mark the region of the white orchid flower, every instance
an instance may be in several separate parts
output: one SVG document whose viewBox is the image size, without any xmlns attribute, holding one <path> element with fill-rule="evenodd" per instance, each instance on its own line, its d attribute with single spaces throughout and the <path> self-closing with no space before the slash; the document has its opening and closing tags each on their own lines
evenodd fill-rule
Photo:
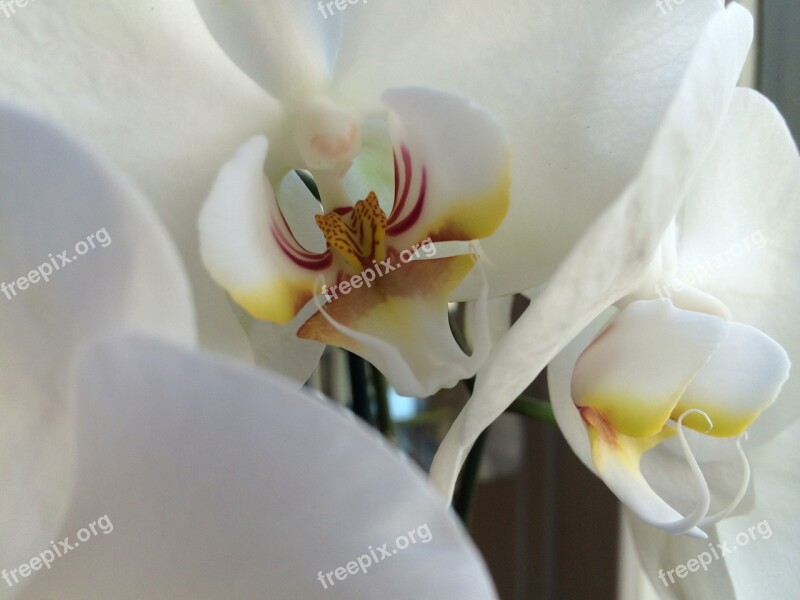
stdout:
<svg viewBox="0 0 800 600">
<path fill-rule="evenodd" d="M 747 489 L 750 471 L 738 440 L 758 416 L 775 400 L 789 373 L 790 362 L 783 348 L 758 329 L 704 313 L 675 308 L 669 300 L 639 300 L 625 307 L 594 340 L 579 339 L 553 361 L 548 372 L 553 408 L 560 428 L 576 453 L 635 514 L 650 524 L 678 534 L 687 532 L 705 539 L 704 529 L 734 511 Z M 725 439 L 733 442 L 726 453 Z M 700 433 L 692 437 L 684 428 Z"/>
<path fill-rule="evenodd" d="M 728 115 L 736 84 L 752 38 L 752 19 L 747 11 L 735 4 L 715 11 L 696 43 L 690 49 L 690 57 L 670 104 L 647 150 L 640 155 L 639 170 L 619 195 L 589 227 L 549 280 L 547 285 L 504 337 L 497 342 L 477 376 L 473 394 L 443 441 L 432 464 L 431 479 L 445 497 L 451 497 L 459 470 L 479 434 L 502 413 L 565 346 L 607 308 L 637 290 L 649 274 L 662 239 Z"/>
<path fill-rule="evenodd" d="M 0 355 L 0 375 L 6 392 L 0 405 L 0 477 L 4 483 L 0 503 L 4 542 L 0 546 L 0 598 L 263 598 L 378 598 L 497 598 L 485 567 L 468 537 L 420 473 L 362 425 L 330 404 L 295 390 L 288 380 L 198 352 L 189 283 L 171 240 L 143 195 L 121 173 L 54 127 L 17 109 L 0 106 L 0 228 L 0 279 L 8 292 L 0 318 L 4 347 Z"/>
<path fill-rule="evenodd" d="M 780 116 L 753 93 L 742 92 L 734 105 L 741 117 L 722 131 L 692 191 L 664 249 L 669 267 L 648 281 L 649 289 L 671 294 L 677 304 L 701 297 L 686 284 L 691 281 L 708 298 L 713 298 L 736 319 L 754 326 L 774 337 L 796 361 L 800 340 L 800 331 L 795 320 L 800 250 L 796 237 L 799 215 L 797 201 L 800 184 L 800 163 L 795 145 Z M 707 530 L 710 538 L 707 543 L 681 536 L 670 536 L 630 518 L 645 573 L 663 598 L 712 596 L 721 600 L 755 597 L 784 597 L 799 584 L 793 559 L 800 522 L 796 511 L 798 456 L 798 380 L 791 376 L 776 402 L 748 428 L 748 440 L 743 444 L 752 469 L 752 493 L 745 497 L 739 510 Z M 741 470 L 727 464 L 730 453 L 690 438 L 697 460 L 712 467 L 704 470 L 712 492 L 731 488 Z M 672 477 L 671 500 L 677 502 L 688 492 L 674 456 L 654 450 L 644 457 L 647 476 L 656 482 L 658 473 Z M 721 556 L 700 573 L 679 577 L 667 572 L 710 549 L 708 542 Z M 754 526 L 765 541 L 752 547 L 741 544 Z M 760 363 L 759 357 L 750 357 L 745 368 L 752 369 Z M 718 390 L 728 389 L 729 382 L 717 382 Z M 704 301 L 708 311 L 715 305 Z M 769 540 L 762 534 L 769 528 Z M 739 381 L 738 373 L 730 381 Z"/>
<path fill-rule="evenodd" d="M 629 298 L 672 297 L 659 300 L 639 300 L 627 305 L 579 357 L 576 353 L 588 340 L 577 340 L 552 364 L 549 372 L 554 413 L 570 444 L 633 512 L 649 523 L 675 532 L 707 527 L 731 512 L 744 495 L 750 469 L 745 461 L 737 478 L 738 453 L 733 444 L 681 432 L 681 425 L 716 438 L 732 438 L 750 432 L 748 447 L 758 447 L 795 422 L 800 413 L 792 399 L 794 385 L 781 394 L 785 399 L 755 422 L 757 416 L 775 400 L 789 374 L 789 358 L 775 337 L 793 356 L 798 350 L 800 331 L 793 318 L 796 281 L 790 277 L 800 253 L 795 237 L 797 223 L 797 195 L 800 190 L 800 157 L 783 120 L 770 103 L 755 92 L 737 89 L 728 116 L 694 182 L 645 282 Z M 693 476 L 681 461 L 677 441 L 661 442 L 678 431 Z M 582 419 L 590 436 L 574 428 Z M 587 452 L 587 438 L 592 440 L 591 459 Z M 657 413 L 670 413 L 659 423 Z M 603 441 L 596 434 L 602 430 L 607 435 Z"/>
<path fill-rule="evenodd" d="M 222 170 L 201 213 L 199 223 L 203 260 L 214 278 L 254 317 L 287 325 L 300 337 L 343 347 L 363 356 L 384 372 L 400 394 L 424 397 L 473 375 L 490 347 L 485 294 L 476 318 L 476 339 L 471 356 L 464 355 L 450 331 L 447 302 L 477 260 L 469 253 L 435 259 L 437 242 L 467 241 L 488 236 L 498 227 L 507 210 L 510 181 L 507 147 L 501 129 L 489 113 L 460 98 L 422 88 L 386 91 L 384 99 L 391 112 L 388 125 L 393 153 L 378 147 L 364 151 L 368 179 L 381 190 L 391 189 L 391 205 L 384 210 L 374 188 L 364 188 L 365 197 L 352 204 L 340 163 L 351 159 L 321 155 L 344 149 L 360 127 L 351 122 L 347 140 L 332 141 L 310 130 L 310 145 L 320 157 L 305 160 L 299 167 L 308 168 L 320 183 L 324 212 L 295 172 L 284 178 L 283 206 L 292 207 L 296 219 L 307 219 L 298 229 L 308 234 L 308 224 L 316 221 L 318 238 L 298 239 L 291 229 L 263 172 L 269 143 L 262 135 L 248 142 Z M 303 309 L 310 301 L 318 310 L 309 317 Z M 323 307 L 315 296 L 323 292 L 328 303 Z M 377 137 L 386 127 L 376 124 Z"/>
<path fill-rule="evenodd" d="M 616 222 L 614 210 L 600 218 L 592 237 L 583 241 L 521 321 L 493 352 L 499 359 L 501 349 L 530 350 L 538 370 L 542 353 L 556 350 L 571 337 L 570 322 L 591 304 L 599 311 L 617 301 L 622 309 L 597 339 L 602 320 L 584 333 L 553 361 L 548 372 L 554 411 L 565 437 L 581 459 L 606 482 L 637 518 L 633 524 L 646 572 L 662 597 L 761 597 L 767 589 L 780 598 L 797 584 L 790 558 L 799 523 L 791 506 L 795 486 L 783 482 L 797 465 L 790 455 L 797 426 L 796 382 L 786 382 L 776 404 L 759 416 L 776 398 L 789 372 L 788 357 L 797 356 L 800 331 L 794 319 L 794 303 L 798 292 L 797 195 L 800 185 L 800 159 L 785 124 L 773 106 L 756 92 L 732 89 L 737 74 L 730 57 L 742 58 L 744 47 L 718 29 L 714 34 L 716 48 L 701 64 L 714 65 L 718 75 L 728 69 L 724 78 L 691 79 L 676 107 L 718 107 L 694 114 L 676 111 L 686 127 L 709 128 L 713 135 L 703 138 L 677 134 L 677 121 L 666 121 L 664 131 L 671 134 L 645 158 L 645 174 L 656 157 L 660 185 L 640 188 L 667 202 L 683 201 L 678 213 L 637 211 L 636 202 L 621 202 L 627 218 Z M 768 518 L 783 540 L 716 560 L 711 553 Z M 673 568 L 706 551 L 715 563 L 708 572 L 682 580 Z M 563 330 L 544 329 L 544 342 L 524 344 L 520 337 L 545 318 L 549 309 Z M 628 255 L 607 253 L 605 263 L 587 261 L 586 250 L 614 249 L 613 232 L 627 244 Z M 497 389 L 501 367 L 490 359 L 481 376 Z M 733 6 L 714 27 L 737 22 L 742 10 Z M 675 143 L 687 160 L 685 169 L 664 150 Z M 462 424 L 477 428 L 488 409 L 481 415 L 475 407 Z M 664 533 L 644 523 L 674 532 L 687 532 L 706 541 Z M 506 376 L 521 364 L 513 359 L 502 371 Z M 670 567 L 676 584 L 661 585 Z M 751 467 L 755 489 L 744 492 Z M 647 227 L 657 216 L 660 228 Z M 685 183 L 669 185 L 683 174 Z"/>
<path fill-rule="evenodd" d="M 337 16 L 322 16 L 316 2 L 176 0 L 164 6 L 138 2 L 76 0 L 64 8 L 32 3 L 3 26 L 0 39 L 9 51 L 0 61 L 0 94 L 58 118 L 77 134 L 91 139 L 145 189 L 176 241 L 192 282 L 202 345 L 244 358 L 254 353 L 234 315 L 242 322 L 260 360 L 302 381 L 313 369 L 324 345 L 295 337 L 296 327 L 274 326 L 236 311 L 202 265 L 195 222 L 221 165 L 228 172 L 247 158 L 253 186 L 264 144 L 257 135 L 268 139 L 265 170 L 292 231 L 305 245 L 298 252 L 325 253 L 325 247 L 300 234 L 315 223 L 296 218 L 310 207 L 295 177 L 283 177 L 299 167 L 313 171 L 327 212 L 364 199 L 373 190 L 389 219 L 394 196 L 391 155 L 385 127 L 373 127 L 369 115 L 387 116 L 381 100 L 385 91 L 420 84 L 473 98 L 495 115 L 509 134 L 514 185 L 509 222 L 488 241 L 487 251 L 506 272 L 483 260 L 455 296 L 478 298 L 485 278 L 494 294 L 528 288 L 543 281 L 596 215 L 612 203 L 636 171 L 639 156 L 650 143 L 670 103 L 706 22 L 720 9 L 720 0 L 697 0 L 664 17 L 643 1 L 625 0 L 610 6 L 574 0 L 557 2 L 514 0 L 500 8 L 479 0 L 352 6 Z M 453 199 L 484 172 L 483 187 L 498 180 L 490 165 L 473 162 L 490 154 L 477 136 L 464 129 L 450 144 L 439 143 L 428 167 L 432 177 L 440 165 L 451 152 L 461 168 L 457 180 L 447 180 L 447 198 Z M 387 106 L 408 131 L 394 133 L 393 143 L 409 142 L 424 121 L 441 119 L 445 96 L 430 95 L 400 109 L 388 94 Z M 461 367 L 435 377 L 412 363 L 408 386 L 435 387 L 471 371 L 473 364 L 460 356 L 438 322 L 429 334 L 432 345 Z M 212 264 L 213 275 L 234 293 L 244 290 L 237 277 L 265 276 L 263 255 L 258 252 L 240 264 L 241 272 L 228 272 Z M 320 319 L 316 332 L 329 328 L 331 337 L 342 337 L 346 331 Z M 387 335 L 403 325 L 383 320 L 375 328 Z M 45 60 L 40 52 L 43 39 L 59 50 Z M 409 360 L 408 351 L 388 348 L 380 360 L 388 364 L 393 351 Z M 490 231 L 499 211 L 478 228 L 477 237 Z M 454 101 L 451 118 L 466 113 L 468 105 Z M 580 208 L 564 220 L 567 198 Z M 350 344 L 365 346 L 350 327 Z M 339 175 L 352 162 L 344 188 Z M 230 210 L 236 218 L 260 213 Z M 218 233 L 227 225 L 223 218 L 214 230 Z M 254 207 L 240 198 L 238 208 Z M 427 327 L 421 320 L 411 330 Z"/>
</svg>

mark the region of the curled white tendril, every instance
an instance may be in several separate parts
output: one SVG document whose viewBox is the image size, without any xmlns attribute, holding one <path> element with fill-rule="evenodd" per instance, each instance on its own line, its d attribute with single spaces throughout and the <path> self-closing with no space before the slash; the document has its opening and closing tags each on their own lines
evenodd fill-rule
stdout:
<svg viewBox="0 0 800 600">
<path fill-rule="evenodd" d="M 678 534 L 686 533 L 702 523 L 707 514 L 710 507 L 711 496 L 708 484 L 702 471 L 686 439 L 683 428 L 683 421 L 687 415 L 695 413 L 704 416 L 709 426 L 705 433 L 713 429 L 713 424 L 709 416 L 704 412 L 698 409 L 689 409 L 680 415 L 677 421 L 677 429 L 679 442 L 685 458 L 692 472 L 696 498 L 696 507 L 687 515 L 681 519 L 661 525 L 662 529 Z"/>
<path fill-rule="evenodd" d="M 707 516 L 700 522 L 699 526 L 704 527 L 712 525 L 729 515 L 739 504 L 747 491 L 750 479 L 750 466 L 741 444 L 743 436 L 746 441 L 748 433 L 744 432 L 737 438 L 736 447 L 742 466 L 742 477 L 739 488 L 733 500 L 723 509 L 713 515 Z"/>
</svg>

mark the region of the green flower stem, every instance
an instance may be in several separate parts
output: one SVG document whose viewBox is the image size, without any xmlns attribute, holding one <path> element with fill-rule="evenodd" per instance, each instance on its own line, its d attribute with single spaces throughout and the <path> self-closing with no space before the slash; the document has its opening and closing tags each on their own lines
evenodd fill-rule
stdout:
<svg viewBox="0 0 800 600">
<path fill-rule="evenodd" d="M 508 407 L 507 412 L 521 415 L 533 419 L 545 422 L 552 424 L 556 424 L 556 422 L 551 404 L 549 402 L 525 396 L 520 396 Z"/>
<path fill-rule="evenodd" d="M 398 426 L 404 428 L 426 426 L 440 424 L 444 421 L 446 423 L 451 421 L 455 418 L 454 411 L 447 407 L 440 408 L 421 413 L 411 418 L 399 420 L 394 423 Z"/>
</svg>

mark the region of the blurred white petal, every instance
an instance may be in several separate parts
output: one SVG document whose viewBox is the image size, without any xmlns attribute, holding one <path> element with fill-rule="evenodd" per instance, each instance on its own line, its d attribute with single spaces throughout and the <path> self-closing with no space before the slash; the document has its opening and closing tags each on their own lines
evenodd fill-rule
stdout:
<svg viewBox="0 0 800 600">
<path fill-rule="evenodd" d="M 61 530 L 36 540 L 43 550 L 51 539 L 75 538 L 75 531 L 105 514 L 113 524 L 113 531 L 93 538 L 30 577 L 19 598 L 233 598 L 319 599 L 340 598 L 456 598 L 495 599 L 496 595 L 482 561 L 460 525 L 414 467 L 384 444 L 379 436 L 339 409 L 293 389 L 289 382 L 267 373 L 252 371 L 213 357 L 194 354 L 144 337 L 121 337 L 96 345 L 83 361 L 73 399 L 76 424 L 77 479 L 69 512 Z M 319 577 L 385 544 L 391 553 L 365 573 L 358 571 L 324 588 Z M 415 530 L 417 542 L 393 553 L 397 538 Z M 29 557 L 16 554 L 10 565 Z"/>
<path fill-rule="evenodd" d="M 0 44 L 5 50 L 0 58 L 0 95 L 63 122 L 70 132 L 91 140 L 146 192 L 179 247 L 193 286 L 201 340 L 205 346 L 244 358 L 252 358 L 252 351 L 223 291 L 210 279 L 199 260 L 195 220 L 217 170 L 242 142 L 257 132 L 271 131 L 279 125 L 279 108 L 276 101 L 243 74 L 218 46 L 191 0 L 171 0 L 167 3 L 75 0 L 61 6 L 33 1 L 12 19 L 5 20 L 0 31 Z"/>
<path fill-rule="evenodd" d="M 2 567 L 13 565 L 12 557 L 29 555 L 38 550 L 39 537 L 60 518 L 71 482 L 72 445 L 71 412 L 67 396 L 71 367 L 85 344 L 94 337 L 116 329 L 146 331 L 190 346 L 195 343 L 194 312 L 187 278 L 174 245 L 144 197 L 124 177 L 95 155 L 49 124 L 3 105 L 0 109 L 0 239 L 0 280 L 9 294 L 0 295 L 0 337 L 3 341 L 0 363 L 3 397 L 0 403 L 0 478 L 4 483 L 0 512 L 4 532 L 0 553 Z M 77 256 L 90 234 L 107 241 Z M 33 283 L 20 285 L 23 276 Z"/>
</svg>

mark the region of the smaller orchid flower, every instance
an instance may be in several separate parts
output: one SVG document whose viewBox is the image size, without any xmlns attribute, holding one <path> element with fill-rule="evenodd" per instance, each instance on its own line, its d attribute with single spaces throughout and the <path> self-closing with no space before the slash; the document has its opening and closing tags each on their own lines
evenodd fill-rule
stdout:
<svg viewBox="0 0 800 600">
<path fill-rule="evenodd" d="M 652 273 L 654 258 L 661 249 L 661 242 L 688 192 L 694 177 L 701 169 L 719 131 L 728 120 L 735 87 L 752 38 L 752 19 L 747 11 L 734 3 L 724 9 L 719 5 L 690 52 L 691 56 L 670 104 L 649 146 L 642 156 L 639 170 L 617 197 L 578 239 L 541 291 L 507 333 L 495 344 L 476 377 L 473 394 L 440 445 L 431 467 L 431 480 L 445 497 L 452 497 L 458 472 L 482 431 L 505 411 L 543 369 L 585 328 L 611 306 L 635 292 Z M 486 247 L 490 260 L 498 260 Z"/>
<path fill-rule="evenodd" d="M 474 354 L 466 356 L 448 329 L 447 304 L 451 294 L 476 264 L 476 257 L 468 251 L 436 258 L 439 242 L 465 242 L 486 237 L 499 226 L 508 208 L 510 181 L 508 148 L 501 127 L 488 112 L 465 99 L 429 89 L 411 88 L 387 91 L 382 98 L 390 112 L 387 121 L 371 120 L 364 130 L 363 148 L 358 128 L 345 128 L 340 135 L 311 135 L 305 165 L 310 166 L 321 194 L 321 206 L 294 171 L 282 179 L 277 197 L 263 171 L 270 143 L 262 135 L 249 140 L 221 171 L 199 217 L 202 258 L 212 276 L 234 300 L 256 318 L 290 326 L 298 337 L 343 347 L 368 359 L 386 374 L 401 394 L 426 395 L 474 374 L 490 343 L 485 307 L 476 311 Z M 321 305 L 321 291 L 328 303 Z"/>
<path fill-rule="evenodd" d="M 576 453 L 632 511 L 648 523 L 675 533 L 690 533 L 703 538 L 701 528 L 713 523 L 731 512 L 742 499 L 749 481 L 749 469 L 738 442 L 761 412 L 774 401 L 789 374 L 790 360 L 781 346 L 758 329 L 708 314 L 675 308 L 669 300 L 640 300 L 627 305 L 591 343 L 574 344 L 550 365 L 549 376 L 553 406 L 559 426 Z M 684 427 L 714 438 L 734 441 L 744 465 L 739 488 L 711 490 L 688 441 Z M 660 444 L 672 447 L 662 450 L 676 456 L 683 452 L 691 471 L 689 482 L 683 481 L 677 469 L 664 468 L 667 458 L 644 470 L 643 456 Z M 719 440 L 696 440 L 702 454 L 725 451 Z M 712 490 L 720 508 L 711 515 Z M 690 511 L 684 516 L 671 506 L 676 504 Z M 669 502 L 654 487 L 664 490 Z"/>
</svg>

